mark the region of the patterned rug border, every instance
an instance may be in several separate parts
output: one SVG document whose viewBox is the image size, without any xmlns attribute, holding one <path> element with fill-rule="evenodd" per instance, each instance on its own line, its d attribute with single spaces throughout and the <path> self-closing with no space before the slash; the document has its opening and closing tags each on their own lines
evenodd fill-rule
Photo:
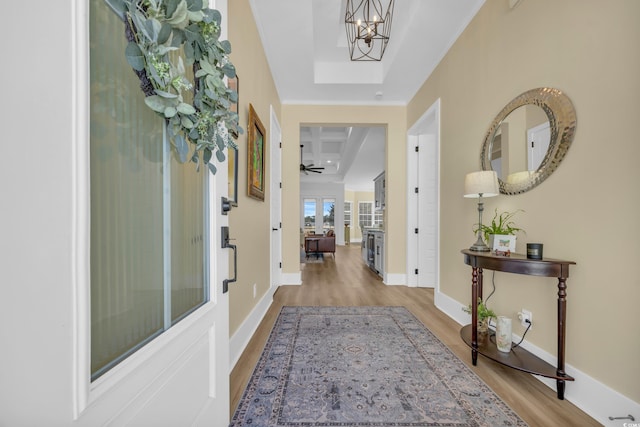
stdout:
<svg viewBox="0 0 640 427">
<path fill-rule="evenodd" d="M 454 422 L 450 423 L 432 422 L 427 423 L 401 422 L 369 422 L 365 421 L 353 422 L 288 422 L 283 424 L 279 423 L 255 423 L 250 419 L 246 424 L 244 418 L 248 414 L 252 399 L 255 399 L 256 385 L 262 375 L 276 338 L 282 331 L 278 329 L 282 320 L 283 316 L 291 313 L 301 315 L 305 314 L 314 315 L 330 314 L 341 315 L 351 314 L 358 315 L 403 315 L 407 316 L 438 344 L 442 353 L 441 357 L 454 360 L 460 367 L 464 374 L 472 378 L 482 389 L 478 394 L 485 393 L 499 409 L 501 413 L 510 418 L 502 425 L 509 426 L 527 427 L 527 425 L 508 404 L 501 399 L 490 387 L 425 325 L 410 310 L 403 306 L 283 306 L 280 310 L 272 327 L 261 353 L 249 379 L 232 418 L 230 427 L 250 425 L 263 427 L 324 426 L 442 426 L 496 427 L 489 418 L 483 421 L 473 420 L 468 423 Z M 417 344 L 413 343 L 415 351 L 420 352 Z M 288 362 L 284 362 L 285 368 L 291 368 Z M 460 405 L 465 406 L 469 405 L 458 401 Z M 443 382 L 450 391 L 451 387 Z"/>
</svg>

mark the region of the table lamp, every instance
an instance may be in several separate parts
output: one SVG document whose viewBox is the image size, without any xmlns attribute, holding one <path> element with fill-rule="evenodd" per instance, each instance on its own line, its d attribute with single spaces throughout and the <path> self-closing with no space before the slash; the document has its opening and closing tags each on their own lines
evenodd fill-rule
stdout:
<svg viewBox="0 0 640 427">
<path fill-rule="evenodd" d="M 499 195 L 499 186 L 496 171 L 479 171 L 467 174 L 465 178 L 465 198 L 478 198 L 478 214 L 479 220 L 478 224 L 477 241 L 468 249 L 475 251 L 485 252 L 490 250 L 483 240 L 482 235 L 482 223 L 483 201 L 483 197 L 491 197 Z"/>
</svg>

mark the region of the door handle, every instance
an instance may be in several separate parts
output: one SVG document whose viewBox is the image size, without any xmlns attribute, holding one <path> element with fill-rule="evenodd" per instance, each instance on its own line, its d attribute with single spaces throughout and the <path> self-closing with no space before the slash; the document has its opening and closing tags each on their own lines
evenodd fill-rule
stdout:
<svg viewBox="0 0 640 427">
<path fill-rule="evenodd" d="M 221 244 L 222 248 L 229 248 L 233 250 L 233 263 L 234 267 L 233 277 L 230 279 L 223 279 L 223 293 L 227 293 L 229 283 L 237 282 L 237 249 L 236 245 L 230 244 L 229 230 L 229 226 L 221 226 Z"/>
<path fill-rule="evenodd" d="M 278 228 L 272 228 L 272 231 L 278 231 Z"/>
</svg>

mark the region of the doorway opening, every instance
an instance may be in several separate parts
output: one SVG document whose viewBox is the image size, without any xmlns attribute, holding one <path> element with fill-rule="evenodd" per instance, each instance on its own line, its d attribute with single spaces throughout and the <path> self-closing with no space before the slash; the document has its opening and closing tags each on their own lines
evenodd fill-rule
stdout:
<svg viewBox="0 0 640 427">
<path fill-rule="evenodd" d="M 362 227 L 370 227 L 377 218 L 381 224 L 382 212 L 376 212 L 372 209 L 370 221 L 361 222 L 362 214 L 358 209 L 364 203 L 374 204 L 374 178 L 385 170 L 386 125 L 373 125 L 361 126 L 340 124 L 328 125 L 305 124 L 300 127 L 301 164 L 305 166 L 300 173 L 300 225 L 301 233 L 325 234 L 330 228 L 334 231 L 337 245 L 361 245 L 363 233 Z M 315 173 L 307 172 L 306 167 L 311 165 L 319 170 Z"/>
</svg>

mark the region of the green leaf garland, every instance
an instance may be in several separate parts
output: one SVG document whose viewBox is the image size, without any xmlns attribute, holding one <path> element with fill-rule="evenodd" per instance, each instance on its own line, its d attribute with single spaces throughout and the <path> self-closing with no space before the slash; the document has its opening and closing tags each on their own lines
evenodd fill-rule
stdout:
<svg viewBox="0 0 640 427">
<path fill-rule="evenodd" d="M 220 34 L 221 15 L 219 11 L 208 8 L 207 2 L 202 0 L 105 0 L 108 6 L 124 21 L 129 42 L 125 50 L 125 57 L 140 79 L 146 105 L 165 120 L 170 140 L 182 162 L 189 159 L 199 167 L 201 161 L 214 173 L 218 170 L 210 161 L 215 153 L 215 159 L 221 162 L 225 160 L 223 151 L 225 147 L 237 148 L 231 133 L 240 134 L 243 130 L 238 123 L 238 114 L 229 108 L 238 100 L 238 93 L 226 85 L 224 78 L 235 78 L 235 69 L 228 56 L 231 52 L 231 44 L 226 40 L 219 40 Z M 182 48 L 187 65 L 192 67 L 195 81 L 191 82 L 186 75 L 182 58 L 175 52 Z M 184 101 L 186 91 L 193 91 L 193 105 Z M 190 146 L 195 150 L 189 158 Z"/>
</svg>

